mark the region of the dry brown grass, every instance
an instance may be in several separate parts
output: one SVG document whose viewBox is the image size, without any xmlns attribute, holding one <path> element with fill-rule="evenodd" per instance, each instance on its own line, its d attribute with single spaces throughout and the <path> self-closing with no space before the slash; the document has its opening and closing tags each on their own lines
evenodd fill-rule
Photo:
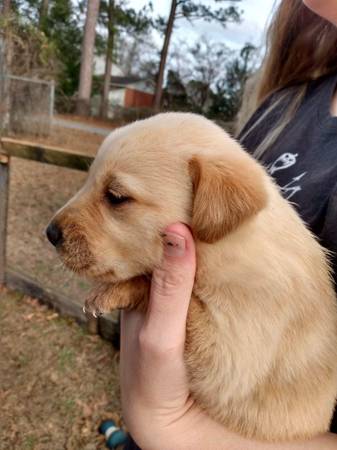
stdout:
<svg viewBox="0 0 337 450">
<path fill-rule="evenodd" d="M 102 420 L 119 417 L 118 366 L 118 356 L 109 344 L 98 337 L 87 335 L 83 328 L 72 321 L 60 318 L 57 313 L 40 304 L 35 300 L 1 288 L 0 293 L 0 401 L 1 405 L 0 424 L 0 450 L 48 450 L 52 449 L 81 450 L 105 449 L 104 441 L 97 430 Z"/>
</svg>

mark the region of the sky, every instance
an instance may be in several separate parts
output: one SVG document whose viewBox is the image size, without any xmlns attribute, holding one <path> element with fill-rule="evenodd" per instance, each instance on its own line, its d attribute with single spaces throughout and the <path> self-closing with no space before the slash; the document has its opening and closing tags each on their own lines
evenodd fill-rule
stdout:
<svg viewBox="0 0 337 450">
<path fill-rule="evenodd" d="M 209 23 L 202 21 L 195 22 L 192 26 L 187 20 L 179 20 L 173 36 L 174 41 L 184 40 L 191 44 L 195 42 L 202 36 L 204 36 L 211 41 L 218 42 L 223 42 L 233 49 L 240 49 L 246 42 L 250 42 L 259 48 L 263 43 L 266 26 L 274 6 L 275 0 L 242 0 L 238 5 L 243 11 L 243 21 L 239 24 L 228 24 L 225 29 L 220 25 L 213 23 Z M 167 17 L 170 9 L 171 0 L 153 0 L 154 12 Z M 147 3 L 146 0 L 129 0 L 129 6 L 139 9 Z M 219 7 L 220 4 L 212 0 L 204 0 L 203 3 Z M 160 37 L 155 35 L 158 45 L 160 45 Z M 223 3 L 223 5 L 230 4 L 230 1 Z"/>
</svg>

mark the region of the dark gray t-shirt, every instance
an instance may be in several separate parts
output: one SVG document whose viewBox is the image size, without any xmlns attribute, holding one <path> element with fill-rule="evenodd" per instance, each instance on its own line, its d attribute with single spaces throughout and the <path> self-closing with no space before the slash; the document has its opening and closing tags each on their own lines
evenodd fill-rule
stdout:
<svg viewBox="0 0 337 450">
<path fill-rule="evenodd" d="M 332 98 L 337 86 L 337 74 L 323 77 L 309 84 L 306 94 L 296 114 L 277 139 L 259 160 L 280 187 L 283 196 L 293 203 L 298 212 L 307 225 L 318 238 L 322 245 L 333 252 L 332 262 L 334 271 L 335 286 L 337 287 L 337 117 L 332 117 L 330 111 Z M 240 134 L 239 139 L 241 143 L 248 152 L 252 154 L 272 127 L 277 123 L 287 106 L 289 99 L 282 102 L 272 111 L 246 137 L 245 134 L 258 120 L 272 103 L 278 94 L 274 94 L 262 104 L 250 119 Z M 337 433 L 337 415 L 335 414 L 332 431 Z"/>
</svg>

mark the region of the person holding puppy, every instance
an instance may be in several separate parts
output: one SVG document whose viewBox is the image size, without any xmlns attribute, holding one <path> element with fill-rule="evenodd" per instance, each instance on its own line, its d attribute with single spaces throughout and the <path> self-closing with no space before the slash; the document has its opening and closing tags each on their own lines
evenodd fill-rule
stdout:
<svg viewBox="0 0 337 450">
<path fill-rule="evenodd" d="M 333 252 L 337 252 L 337 152 L 337 61 L 335 57 L 337 46 L 337 0 L 282 0 L 269 30 L 267 53 L 260 82 L 259 99 L 260 105 L 240 134 L 239 139 L 244 147 L 266 166 L 279 185 L 284 197 L 294 203 L 300 215 L 326 248 Z M 181 224 L 174 224 L 166 230 L 166 235 L 177 244 L 173 247 L 167 243 L 161 268 L 154 272 L 148 312 L 144 315 L 135 311 L 123 311 L 121 322 L 121 387 L 123 412 L 128 429 L 139 446 L 130 442 L 126 449 L 161 450 L 187 449 L 218 450 L 337 450 L 337 427 L 333 420 L 331 432 L 308 441 L 278 444 L 251 441 L 228 431 L 212 420 L 196 406 L 189 394 L 183 356 L 184 351 L 186 319 L 195 273 L 195 249 L 192 235 L 187 227 Z M 333 253 L 332 262 L 336 283 L 337 275 L 337 256 Z"/>
</svg>

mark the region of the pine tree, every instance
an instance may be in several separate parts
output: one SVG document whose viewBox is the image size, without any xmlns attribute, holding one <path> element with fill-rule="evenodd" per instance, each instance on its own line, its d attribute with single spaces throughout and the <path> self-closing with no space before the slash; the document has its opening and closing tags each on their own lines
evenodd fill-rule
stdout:
<svg viewBox="0 0 337 450">
<path fill-rule="evenodd" d="M 161 18 L 158 20 L 157 25 L 159 29 L 165 29 L 164 40 L 161 55 L 158 75 L 157 78 L 154 103 L 155 110 L 159 110 L 160 108 L 163 89 L 163 83 L 166 63 L 170 41 L 174 27 L 175 22 L 177 19 L 184 18 L 191 22 L 197 20 L 204 20 L 208 22 L 215 21 L 226 27 L 227 22 L 240 21 L 240 13 L 236 6 L 231 5 L 225 8 L 221 7 L 214 10 L 212 7 L 206 5 L 201 2 L 197 2 L 190 0 L 172 0 L 170 14 L 167 22 Z M 241 1 L 239 0 L 216 0 L 217 3 L 230 1 L 232 3 Z"/>
<path fill-rule="evenodd" d="M 90 102 L 92 83 L 93 62 L 97 20 L 99 11 L 100 0 L 88 0 L 86 17 L 82 47 L 81 60 L 80 77 L 78 95 L 76 106 L 76 112 L 80 115 L 89 115 L 90 111 Z"/>
<path fill-rule="evenodd" d="M 127 2 L 123 0 L 109 0 L 101 2 L 101 21 L 107 30 L 108 35 L 105 53 L 105 72 L 101 97 L 100 114 L 102 117 L 106 117 L 108 112 L 111 71 L 113 61 L 116 55 L 115 47 L 118 39 L 121 33 L 125 32 L 130 36 L 136 35 L 138 36 L 147 31 L 153 25 L 152 20 L 149 16 L 149 13 L 152 8 L 151 4 L 145 5 L 138 13 L 135 9 L 127 7 Z"/>
</svg>

